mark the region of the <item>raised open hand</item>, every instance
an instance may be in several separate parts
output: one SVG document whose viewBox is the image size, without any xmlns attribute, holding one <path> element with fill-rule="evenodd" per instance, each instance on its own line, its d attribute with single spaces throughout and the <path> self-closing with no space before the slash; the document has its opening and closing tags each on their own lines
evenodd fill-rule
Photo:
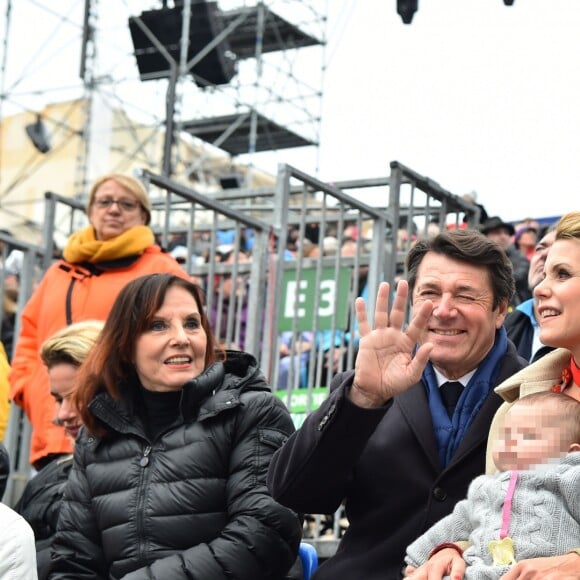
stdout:
<svg viewBox="0 0 580 580">
<path fill-rule="evenodd" d="M 355 404 L 365 407 L 377 407 L 383 405 L 392 397 L 406 390 L 418 381 L 428 360 L 432 347 L 431 343 L 422 344 L 414 355 L 414 350 L 421 333 L 426 327 L 433 309 L 433 303 L 425 300 L 414 314 L 413 319 L 405 330 L 403 329 L 408 292 L 408 283 L 403 280 L 398 283 L 395 297 L 390 315 L 388 309 L 389 305 L 390 287 L 388 283 L 381 283 L 378 290 L 376 303 L 373 330 L 370 325 L 363 298 L 357 298 L 355 306 L 360 335 L 359 349 L 356 360 L 354 381 L 350 393 L 350 398 Z"/>
</svg>

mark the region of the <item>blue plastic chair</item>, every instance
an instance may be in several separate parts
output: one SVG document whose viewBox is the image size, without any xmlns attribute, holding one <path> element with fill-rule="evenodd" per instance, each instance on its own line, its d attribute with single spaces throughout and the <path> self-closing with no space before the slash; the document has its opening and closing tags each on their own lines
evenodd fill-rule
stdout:
<svg viewBox="0 0 580 580">
<path fill-rule="evenodd" d="M 318 566 L 318 557 L 317 552 L 314 546 L 306 542 L 301 542 L 299 549 L 299 555 L 303 570 L 303 576 L 304 580 L 309 580 Z"/>
</svg>

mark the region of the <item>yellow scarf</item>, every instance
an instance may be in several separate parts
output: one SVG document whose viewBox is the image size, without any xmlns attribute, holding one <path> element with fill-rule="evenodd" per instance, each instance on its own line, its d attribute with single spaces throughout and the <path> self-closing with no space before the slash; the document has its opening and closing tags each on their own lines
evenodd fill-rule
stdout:
<svg viewBox="0 0 580 580">
<path fill-rule="evenodd" d="M 70 238 L 63 252 L 64 259 L 71 263 L 80 263 L 84 262 L 95 263 L 103 262 L 140 254 L 155 243 L 153 233 L 148 226 L 138 225 L 109 240 L 103 241 L 96 240 L 93 225 L 73 234 Z"/>
</svg>

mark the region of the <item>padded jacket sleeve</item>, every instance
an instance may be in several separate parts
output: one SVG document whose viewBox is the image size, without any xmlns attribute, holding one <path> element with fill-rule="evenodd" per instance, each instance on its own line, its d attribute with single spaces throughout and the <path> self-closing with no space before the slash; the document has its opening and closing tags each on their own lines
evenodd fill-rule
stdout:
<svg viewBox="0 0 580 580">
<path fill-rule="evenodd" d="M 299 430 L 293 434 L 283 447 L 275 453 L 270 466 L 268 476 L 268 486 L 274 498 L 297 511 L 305 513 L 333 513 L 344 499 L 351 478 L 353 469 L 369 439 L 392 403 L 378 409 L 362 409 L 350 402 L 346 395 L 347 390 L 352 382 L 353 373 L 349 372 L 335 376 L 331 385 L 331 394 L 318 409 L 309 415 Z M 325 485 L 316 485 L 317 480 Z"/>
</svg>

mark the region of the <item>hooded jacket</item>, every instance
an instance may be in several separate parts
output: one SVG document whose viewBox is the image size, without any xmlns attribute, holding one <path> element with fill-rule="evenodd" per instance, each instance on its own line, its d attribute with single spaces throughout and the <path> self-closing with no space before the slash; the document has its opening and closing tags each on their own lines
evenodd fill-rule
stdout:
<svg viewBox="0 0 580 580">
<path fill-rule="evenodd" d="M 493 391 L 505 400 L 497 410 L 491 423 L 487 442 L 486 461 L 486 474 L 490 475 L 496 473 L 497 469 L 493 460 L 493 448 L 500 434 L 505 421 L 506 413 L 515 401 L 522 397 L 535 393 L 550 390 L 554 387 L 562 384 L 562 371 L 569 365 L 571 354 L 568 350 L 560 348 L 550 352 L 532 364 L 514 373 L 498 385 Z M 467 532 L 456 543 L 466 550 L 470 545 Z M 454 541 L 451 537 L 446 541 Z"/>
<path fill-rule="evenodd" d="M 53 570 L 50 579 L 197 580 L 281 580 L 296 558 L 301 537 L 301 523 L 297 514 L 275 502 L 266 490 L 266 474 L 271 457 L 294 430 L 290 415 L 281 401 L 272 394 L 253 357 L 244 353 L 229 352 L 227 361 L 212 364 L 198 377 L 184 386 L 180 403 L 180 418 L 151 441 L 132 401 L 126 399 L 114 400 L 102 392 L 91 402 L 90 409 L 107 428 L 109 435 L 103 439 L 81 433 L 75 447 L 74 464 L 66 491 L 53 547 Z"/>
<path fill-rule="evenodd" d="M 509 519 L 509 536 L 513 541 L 516 561 L 566 554 L 580 543 L 580 496 L 577 489 L 580 484 L 580 452 L 573 452 L 560 459 L 559 463 L 551 463 L 531 469 L 519 471 L 510 504 Z M 510 484 L 511 470 L 492 475 L 479 476 L 470 485 L 467 498 L 457 503 L 452 514 L 442 519 L 408 547 L 406 561 L 416 567 L 425 563 L 433 549 L 445 542 L 453 542 L 469 537 L 471 543 L 462 554 L 467 566 L 464 578 L 468 580 L 487 580 L 501 577 L 509 572 L 511 565 L 494 564 L 489 545 L 499 540 L 505 517 L 503 511 Z"/>
<path fill-rule="evenodd" d="M 490 474 L 496 471 L 492 456 L 492 449 L 501 432 L 505 420 L 505 416 L 514 401 L 524 396 L 549 390 L 562 383 L 562 371 L 569 366 L 571 354 L 567 349 L 559 348 L 547 354 L 535 362 L 509 377 L 495 388 L 495 392 L 506 401 L 498 409 L 491 424 L 487 445 L 486 468 L 486 473 Z"/>
<path fill-rule="evenodd" d="M 66 325 L 84 320 L 105 320 L 119 292 L 128 282 L 142 275 L 163 272 L 168 272 L 187 278 L 186 273 L 170 255 L 163 253 L 158 246 L 153 245 L 147 248 L 142 254 L 98 264 L 72 264 L 64 260 L 58 261 L 48 269 L 23 310 L 21 318 L 21 330 L 18 338 L 10 375 L 10 398 L 24 410 L 33 427 L 30 454 L 30 460 L 32 464 L 52 454 L 72 453 L 72 445 L 62 428 L 53 424 L 55 411 L 54 402 L 49 392 L 47 371 L 40 358 L 39 351 L 43 342 Z"/>
</svg>

